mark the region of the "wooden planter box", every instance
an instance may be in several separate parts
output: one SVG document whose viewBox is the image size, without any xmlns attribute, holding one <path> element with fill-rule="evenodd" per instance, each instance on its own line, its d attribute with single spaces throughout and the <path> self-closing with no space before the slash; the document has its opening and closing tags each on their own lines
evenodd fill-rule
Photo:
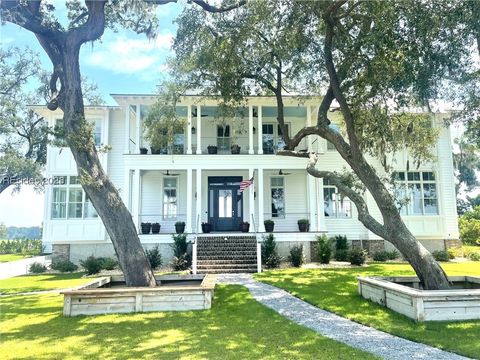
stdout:
<svg viewBox="0 0 480 360">
<path fill-rule="evenodd" d="M 419 286 L 419 279 L 415 277 L 358 277 L 358 290 L 361 296 L 417 321 L 444 321 L 461 320 L 480 319 L 480 277 L 470 276 L 452 276 L 448 279 L 453 283 L 452 290 L 422 290 Z"/>
<path fill-rule="evenodd" d="M 111 276 L 98 279 L 93 282 L 73 290 L 69 290 L 61 292 L 64 296 L 64 316 L 88 315 L 118 313 L 146 312 L 157 311 L 181 311 L 211 309 L 216 276 L 208 274 L 206 275 L 165 275 L 157 277 L 157 288 L 115 286 L 120 282 L 124 281 L 123 276 Z"/>
</svg>

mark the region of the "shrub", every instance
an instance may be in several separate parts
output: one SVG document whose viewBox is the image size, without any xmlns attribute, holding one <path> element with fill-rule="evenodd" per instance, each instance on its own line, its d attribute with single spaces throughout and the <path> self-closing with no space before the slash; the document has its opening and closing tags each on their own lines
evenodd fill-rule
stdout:
<svg viewBox="0 0 480 360">
<path fill-rule="evenodd" d="M 365 250 L 358 248 L 353 248 L 349 253 L 349 260 L 351 264 L 352 265 L 356 265 L 360 266 L 364 264 L 366 260 L 366 254 L 367 254 Z"/>
<path fill-rule="evenodd" d="M 374 253 L 372 257 L 374 261 L 384 262 L 388 260 L 388 252 L 384 250 L 380 251 L 378 251 Z"/>
<path fill-rule="evenodd" d="M 280 264 L 281 259 L 277 251 L 277 245 L 273 233 L 263 237 L 263 240 L 261 248 L 262 254 L 262 263 L 268 268 L 277 268 Z"/>
<path fill-rule="evenodd" d="M 113 270 L 118 264 L 117 260 L 114 260 L 116 259 L 109 257 L 105 257 L 107 258 L 102 258 L 102 269 L 109 270 Z"/>
<path fill-rule="evenodd" d="M 348 261 L 349 259 L 349 253 L 348 249 L 337 249 L 335 252 L 335 253 L 334 257 L 336 261 Z"/>
<path fill-rule="evenodd" d="M 145 252 L 148 260 L 152 269 L 155 269 L 161 266 L 162 262 L 162 258 L 159 249 L 158 245 L 157 245 L 152 249 L 147 249 Z"/>
<path fill-rule="evenodd" d="M 304 262 L 303 245 L 299 244 L 301 245 L 295 245 L 291 247 L 290 252 L 289 260 L 294 267 L 300 267 Z"/>
<path fill-rule="evenodd" d="M 78 269 L 78 266 L 76 265 L 72 262 L 68 260 L 62 260 L 58 261 L 52 262 L 51 268 L 54 270 L 56 270 L 62 272 L 72 272 Z"/>
<path fill-rule="evenodd" d="M 447 254 L 448 252 L 449 258 L 450 260 L 455 259 L 457 255 L 457 253 L 456 249 L 452 248 L 448 248 L 450 249 L 447 249 Z"/>
<path fill-rule="evenodd" d="M 47 271 L 47 269 L 45 265 L 41 263 L 37 262 L 33 262 L 29 267 L 29 272 L 34 274 L 43 273 Z"/>
<path fill-rule="evenodd" d="M 473 261 L 480 261 L 480 252 L 471 252 L 469 255 L 469 259 Z"/>
<path fill-rule="evenodd" d="M 273 225 L 274 223 L 274 221 L 272 220 L 264 220 L 264 225 Z"/>
<path fill-rule="evenodd" d="M 185 222 L 181 221 L 177 221 L 175 224 L 175 226 L 185 226 Z"/>
<path fill-rule="evenodd" d="M 464 244 L 469 244 L 471 245 L 480 244 L 480 206 L 476 206 L 473 210 L 465 212 L 459 219 L 459 226 L 460 238 Z"/>
<path fill-rule="evenodd" d="M 188 245 L 186 239 L 186 234 L 175 234 L 172 235 L 174 242 L 171 246 L 173 250 L 173 255 L 172 265 L 175 271 L 180 271 L 185 270 L 189 268 L 191 264 L 191 257 L 188 251 Z"/>
<path fill-rule="evenodd" d="M 391 251 L 387 251 L 387 256 L 388 260 L 396 260 L 400 256 L 399 252 L 395 249 Z"/>
<path fill-rule="evenodd" d="M 432 252 L 432 255 L 436 261 L 448 262 L 450 259 L 449 253 L 445 250 L 437 250 Z"/>
<path fill-rule="evenodd" d="M 320 263 L 324 264 L 328 264 L 330 262 L 332 251 L 332 243 L 330 239 L 328 239 L 326 235 L 321 235 L 323 236 L 317 236 L 317 253 Z"/>
<path fill-rule="evenodd" d="M 299 219 L 297 222 L 297 224 L 309 224 L 309 220 L 307 219 Z"/>
<path fill-rule="evenodd" d="M 335 235 L 333 239 L 335 243 L 335 249 L 338 250 L 348 250 L 348 240 L 346 236 L 339 235 Z"/>
<path fill-rule="evenodd" d="M 105 260 L 101 258 L 97 258 L 92 255 L 87 258 L 88 259 L 82 260 L 80 261 L 80 265 L 84 268 L 87 274 L 90 275 L 98 273 L 102 270 L 103 266 L 103 261 Z"/>
</svg>

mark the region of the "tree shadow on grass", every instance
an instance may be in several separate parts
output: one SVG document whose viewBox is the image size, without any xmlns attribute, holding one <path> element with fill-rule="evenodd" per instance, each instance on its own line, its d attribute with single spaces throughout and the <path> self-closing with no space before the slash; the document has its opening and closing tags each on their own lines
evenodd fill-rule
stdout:
<svg viewBox="0 0 480 360">
<path fill-rule="evenodd" d="M 67 358 L 73 355 L 83 358 L 153 358 L 157 359 L 182 358 L 221 358 L 236 359 L 269 358 L 274 359 L 283 358 L 310 359 L 322 354 L 322 358 L 338 358 L 338 353 L 348 357 L 372 358 L 358 351 L 319 336 L 310 330 L 294 324 L 255 301 L 244 287 L 219 285 L 215 289 L 214 303 L 212 309 L 204 311 L 170 312 L 68 317 L 61 316 L 62 297 L 52 295 L 40 295 L 28 297 L 12 297 L 3 304 L 10 320 L 2 333 L 2 346 L 17 347 L 24 350 L 16 353 L 16 358 Z"/>
</svg>

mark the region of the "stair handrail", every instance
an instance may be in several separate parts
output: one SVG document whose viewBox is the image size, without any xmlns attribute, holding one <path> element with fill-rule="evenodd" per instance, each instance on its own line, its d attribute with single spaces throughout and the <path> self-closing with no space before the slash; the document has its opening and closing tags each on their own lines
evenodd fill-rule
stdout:
<svg viewBox="0 0 480 360">
<path fill-rule="evenodd" d="M 197 274 L 197 253 L 198 233 L 198 229 L 200 217 L 200 214 L 197 214 L 196 224 L 195 226 L 193 243 L 192 244 L 192 272 L 193 274 Z"/>
<path fill-rule="evenodd" d="M 251 217 L 256 241 L 257 253 L 257 272 L 259 272 L 259 274 L 262 270 L 261 266 L 262 262 L 261 255 L 261 241 L 259 241 L 258 236 L 258 231 L 255 220 L 254 214 L 252 212 Z"/>
</svg>

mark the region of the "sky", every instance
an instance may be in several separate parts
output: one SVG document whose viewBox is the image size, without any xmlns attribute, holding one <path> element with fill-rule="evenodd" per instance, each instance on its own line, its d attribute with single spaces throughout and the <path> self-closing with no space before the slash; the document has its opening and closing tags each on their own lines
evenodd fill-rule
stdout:
<svg viewBox="0 0 480 360">
<path fill-rule="evenodd" d="M 181 5 L 175 4 L 169 4 L 156 7 L 160 25 L 159 33 L 156 39 L 148 40 L 145 35 L 137 35 L 133 31 L 121 30 L 116 33 L 107 29 L 101 40 L 83 45 L 80 55 L 80 64 L 82 75 L 87 77 L 96 84 L 107 105 L 116 105 L 109 93 L 154 93 L 157 86 L 165 76 L 167 58 L 172 55 L 171 48 L 172 40 L 175 34 L 176 26 L 173 21 L 182 9 Z M 13 194 L 9 188 L 0 195 L 0 223 L 4 223 L 8 226 L 40 226 L 43 220 L 43 209 L 44 203 L 43 194 L 36 193 L 32 188 L 24 187 L 19 194 Z M 42 65 L 47 70 L 51 69 L 51 63 L 33 34 L 18 26 L 7 23 L 0 27 L 0 46 L 4 48 L 15 46 L 22 48 L 28 47 L 40 54 Z M 56 8 L 55 14 L 63 25 L 66 17 L 65 1 L 51 1 Z"/>
</svg>

